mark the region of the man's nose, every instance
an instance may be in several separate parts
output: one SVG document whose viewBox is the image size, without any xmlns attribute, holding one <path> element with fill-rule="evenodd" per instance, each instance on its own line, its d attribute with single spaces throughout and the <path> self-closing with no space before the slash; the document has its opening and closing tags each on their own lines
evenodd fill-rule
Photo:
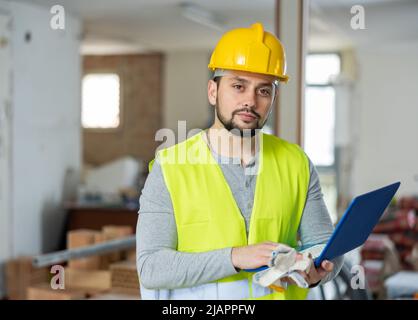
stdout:
<svg viewBox="0 0 418 320">
<path fill-rule="evenodd" d="M 252 90 L 247 90 L 244 97 L 243 104 L 244 107 L 256 107 L 256 93 Z"/>
</svg>

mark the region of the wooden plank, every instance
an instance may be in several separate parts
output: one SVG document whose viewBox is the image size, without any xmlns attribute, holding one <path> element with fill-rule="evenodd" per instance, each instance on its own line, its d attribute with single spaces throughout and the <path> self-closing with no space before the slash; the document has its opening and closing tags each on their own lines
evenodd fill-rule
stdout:
<svg viewBox="0 0 418 320">
<path fill-rule="evenodd" d="M 47 268 L 34 268 L 32 265 L 32 257 L 23 256 L 12 260 L 9 260 L 6 264 L 6 283 L 7 297 L 12 300 L 26 299 L 27 295 L 27 287 L 48 281 L 48 272 L 49 272 Z"/>
<path fill-rule="evenodd" d="M 76 289 L 78 288 L 82 289 L 105 290 L 109 290 L 111 287 L 111 272 L 104 270 L 86 270 L 69 268 L 65 268 L 65 282 L 68 287 L 72 289 Z"/>
<path fill-rule="evenodd" d="M 82 290 L 72 289 L 59 289 L 55 290 L 51 288 L 49 283 L 45 283 L 36 286 L 32 286 L 27 289 L 27 299 L 30 300 L 76 300 L 85 299 L 87 296 L 87 292 Z"/>
<path fill-rule="evenodd" d="M 135 298 L 139 299 L 141 298 L 140 294 L 140 290 L 138 289 L 120 288 L 112 288 L 110 292 L 111 292 L 124 295 L 128 295 Z"/>
<path fill-rule="evenodd" d="M 113 290 L 110 292 L 93 296 L 87 299 L 90 300 L 140 300 L 140 297 L 138 292 L 134 292 Z"/>
</svg>

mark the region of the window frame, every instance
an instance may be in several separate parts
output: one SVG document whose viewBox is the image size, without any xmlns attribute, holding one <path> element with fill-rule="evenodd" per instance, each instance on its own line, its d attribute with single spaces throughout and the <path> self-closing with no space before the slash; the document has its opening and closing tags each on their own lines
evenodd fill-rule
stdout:
<svg viewBox="0 0 418 320">
<path fill-rule="evenodd" d="M 80 121 L 83 132 L 94 133 L 111 133 L 122 132 L 124 125 L 124 109 L 123 88 L 124 90 L 122 77 L 120 72 L 114 69 L 93 69 L 89 70 L 85 70 L 82 75 L 81 86 L 81 106 Z M 114 128 L 84 128 L 82 121 L 83 94 L 82 90 L 83 82 L 84 77 L 91 74 L 95 75 L 96 74 L 116 74 L 119 78 L 119 125 Z"/>
</svg>

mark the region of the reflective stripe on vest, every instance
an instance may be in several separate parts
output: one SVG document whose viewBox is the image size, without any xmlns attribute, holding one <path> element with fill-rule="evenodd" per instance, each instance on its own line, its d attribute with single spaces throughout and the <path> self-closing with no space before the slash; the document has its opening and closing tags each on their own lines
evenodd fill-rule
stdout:
<svg viewBox="0 0 418 320">
<path fill-rule="evenodd" d="M 255 194 L 248 235 L 246 231 L 245 221 L 236 203 L 230 188 L 205 141 L 200 133 L 182 142 L 167 149 L 160 150 L 157 155 L 161 166 L 164 179 L 172 201 L 177 229 L 178 239 L 177 250 L 181 252 L 202 252 L 224 248 L 240 246 L 269 241 L 287 244 L 292 247 L 297 247 L 297 232 L 305 203 L 309 181 L 309 164 L 306 156 L 299 146 L 287 142 L 272 135 L 260 134 L 260 152 Z M 309 290 L 291 286 L 284 292 L 277 292 L 252 283 L 252 273 L 241 271 L 237 274 L 206 284 L 193 287 L 169 290 L 149 290 L 141 286 L 141 296 L 145 299 L 305 299 Z"/>
<path fill-rule="evenodd" d="M 147 289 L 141 285 L 141 299 L 146 300 L 239 300 L 250 299 L 249 280 L 247 279 L 227 282 L 217 282 L 200 285 L 190 288 L 184 288 L 172 290 L 163 289 L 157 290 L 151 290 Z M 252 287 L 253 298 L 262 298 L 273 293 L 271 289 L 254 284 Z"/>
</svg>

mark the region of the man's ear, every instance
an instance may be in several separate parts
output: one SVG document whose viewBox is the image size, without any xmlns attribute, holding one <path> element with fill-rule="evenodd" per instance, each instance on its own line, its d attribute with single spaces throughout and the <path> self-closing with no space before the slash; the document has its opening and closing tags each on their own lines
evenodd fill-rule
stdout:
<svg viewBox="0 0 418 320">
<path fill-rule="evenodd" d="M 217 84 L 214 80 L 210 79 L 208 83 L 208 97 L 209 103 L 213 106 L 217 105 L 216 104 L 217 98 Z"/>
</svg>

